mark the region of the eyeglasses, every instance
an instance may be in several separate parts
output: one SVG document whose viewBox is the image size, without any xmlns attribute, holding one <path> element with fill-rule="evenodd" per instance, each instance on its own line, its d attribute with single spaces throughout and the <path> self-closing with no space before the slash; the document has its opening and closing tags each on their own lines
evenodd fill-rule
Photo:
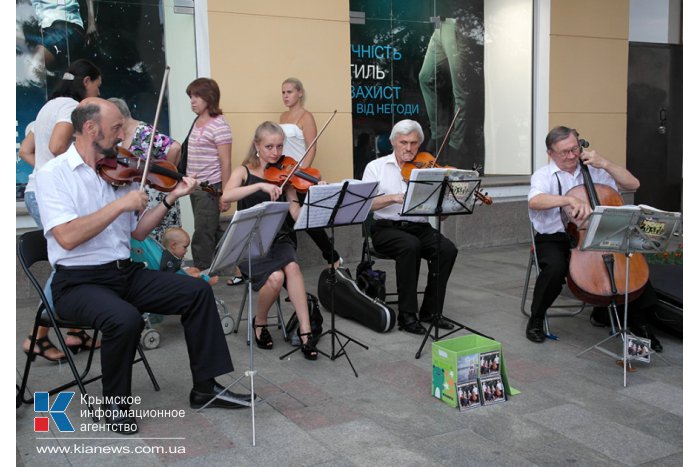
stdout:
<svg viewBox="0 0 700 467">
<path fill-rule="evenodd" d="M 582 149 L 583 148 L 579 145 L 576 146 L 562 151 L 556 152 L 559 156 L 566 157 L 570 155 L 574 155 L 577 156 L 581 154 Z"/>
</svg>

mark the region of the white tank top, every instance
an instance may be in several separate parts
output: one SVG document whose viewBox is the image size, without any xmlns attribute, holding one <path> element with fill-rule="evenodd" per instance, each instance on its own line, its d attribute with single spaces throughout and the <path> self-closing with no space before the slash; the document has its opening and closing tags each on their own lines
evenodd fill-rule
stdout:
<svg viewBox="0 0 700 467">
<path fill-rule="evenodd" d="M 283 155 L 291 157 L 298 161 L 306 151 L 306 145 L 302 131 L 296 124 L 290 123 L 279 124 L 285 133 L 285 138 L 283 151 Z"/>
</svg>

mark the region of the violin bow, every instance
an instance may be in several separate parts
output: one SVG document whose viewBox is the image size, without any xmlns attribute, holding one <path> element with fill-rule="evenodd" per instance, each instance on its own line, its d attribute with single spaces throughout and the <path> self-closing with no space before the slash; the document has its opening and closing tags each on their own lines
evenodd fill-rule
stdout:
<svg viewBox="0 0 700 467">
<path fill-rule="evenodd" d="M 148 149 L 146 155 L 145 165 L 142 178 L 140 185 L 140 190 L 144 192 L 144 187 L 147 179 L 147 175 L 150 165 L 150 161 L 156 130 L 157 123 L 159 119 L 160 112 L 164 94 L 170 70 L 170 66 L 166 66 L 163 78 L 159 97 L 155 116 L 155 120 L 152 127 L 152 131 Z"/>
<path fill-rule="evenodd" d="M 285 186 L 290 179 L 292 174 L 294 174 L 309 152 L 315 145 L 319 138 L 336 114 L 338 110 L 334 110 L 333 114 L 330 117 L 309 145 L 304 153 L 293 167 L 289 175 L 280 186 L 283 193 Z"/>
<path fill-rule="evenodd" d="M 436 155 L 435 156 L 435 160 L 432 162 L 435 164 L 445 145 L 453 129 L 456 122 L 456 120 L 461 110 L 462 109 L 458 106 L 456 109 L 455 114 L 449 127 L 447 131 L 443 141 Z"/>
</svg>

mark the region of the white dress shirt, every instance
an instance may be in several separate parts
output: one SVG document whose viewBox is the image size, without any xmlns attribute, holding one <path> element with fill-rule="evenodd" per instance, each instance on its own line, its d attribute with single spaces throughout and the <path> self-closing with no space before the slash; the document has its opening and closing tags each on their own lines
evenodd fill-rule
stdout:
<svg viewBox="0 0 700 467">
<path fill-rule="evenodd" d="M 394 153 L 380 158 L 379 158 L 367 164 L 364 170 L 362 181 L 372 181 L 379 182 L 377 195 L 405 194 L 407 190 L 407 184 L 404 180 L 399 166 L 396 160 Z M 402 204 L 395 203 L 381 209 L 374 211 L 374 219 L 401 220 L 415 222 L 428 222 L 428 218 L 421 216 L 400 216 L 403 208 Z"/>
<path fill-rule="evenodd" d="M 528 201 L 540 194 L 564 195 L 575 186 L 583 184 L 583 176 L 578 165 L 573 175 L 559 169 L 554 161 L 550 160 L 549 164 L 537 170 L 531 177 L 531 186 L 528 196 Z M 559 207 L 541 210 L 528 209 L 530 219 L 536 232 L 544 234 L 550 234 L 565 231 Z M 617 191 L 617 186 L 614 180 L 605 170 L 588 166 L 593 182 L 608 185 Z"/>
<path fill-rule="evenodd" d="M 47 162 L 37 174 L 37 198 L 47 243 L 49 260 L 53 267 L 57 265 L 70 266 L 98 265 L 130 257 L 130 237 L 137 224 L 137 215 L 133 212 L 123 213 L 101 232 L 94 237 L 71 250 L 63 249 L 53 235 L 52 228 L 80 217 L 92 214 L 131 191 L 138 188 L 137 184 L 116 188 L 104 180 L 84 161 L 72 144 L 66 153 Z"/>
</svg>

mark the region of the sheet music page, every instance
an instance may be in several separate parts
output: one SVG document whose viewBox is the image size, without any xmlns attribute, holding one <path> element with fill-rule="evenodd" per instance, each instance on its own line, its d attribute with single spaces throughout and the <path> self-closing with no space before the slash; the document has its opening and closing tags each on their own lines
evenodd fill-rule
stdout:
<svg viewBox="0 0 700 467">
<path fill-rule="evenodd" d="M 214 258 L 208 271 L 210 275 L 223 271 L 236 265 L 249 254 L 248 241 L 252 233 L 252 240 L 250 244 L 250 259 L 257 258 L 266 254 L 286 217 L 289 207 L 289 202 L 272 202 L 268 201 L 244 210 L 236 211 L 216 250 Z"/>
<path fill-rule="evenodd" d="M 363 222 L 366 218 L 372 203 L 371 199 L 374 195 L 378 186 L 378 182 L 363 182 L 359 180 L 349 179 L 341 182 L 323 185 L 313 185 L 309 189 L 298 218 L 294 226 L 295 230 L 303 230 L 316 227 L 328 227 L 332 213 L 338 201 L 342 187 L 347 181 L 348 185 L 345 195 L 336 215 L 333 225 L 337 226 L 354 224 Z"/>
<path fill-rule="evenodd" d="M 452 189 L 445 192 L 442 207 L 443 214 L 465 212 L 464 206 L 471 207 L 475 201 L 473 194 L 479 180 L 477 171 L 458 169 L 433 168 L 429 169 L 412 170 L 403 208 L 403 214 L 422 215 L 434 215 L 440 192 L 440 185 L 446 175 Z"/>
<path fill-rule="evenodd" d="M 599 251 L 620 251 L 629 247 L 630 251 L 649 252 L 657 252 L 664 251 L 673 233 L 678 229 L 681 219 L 681 213 L 668 212 L 644 205 L 637 206 L 629 205 L 627 206 L 597 206 L 591 215 L 589 225 L 581 248 Z M 629 235 L 629 246 L 626 240 Z"/>
</svg>

